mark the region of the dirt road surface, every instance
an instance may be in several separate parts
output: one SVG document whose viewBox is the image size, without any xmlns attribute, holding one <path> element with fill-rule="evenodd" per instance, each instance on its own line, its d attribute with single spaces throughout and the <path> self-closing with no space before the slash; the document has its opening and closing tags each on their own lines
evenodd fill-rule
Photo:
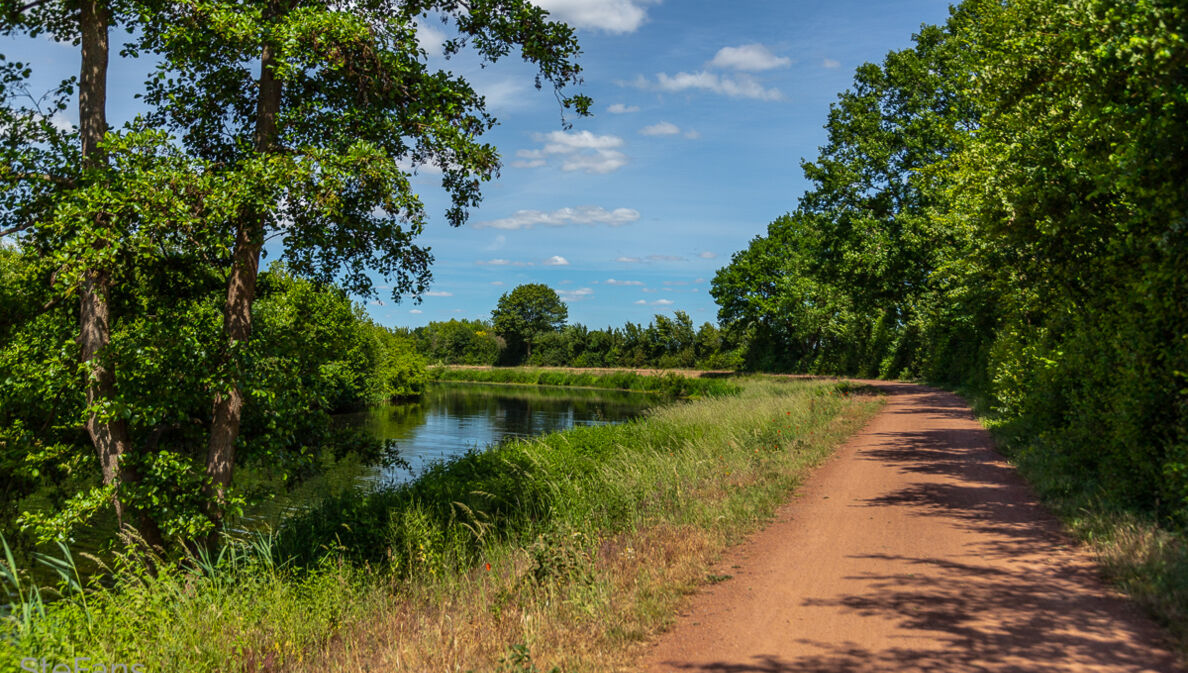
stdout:
<svg viewBox="0 0 1188 673">
<path fill-rule="evenodd" d="M 835 673 L 916 671 L 934 673 L 997 672 L 1015 673 L 1181 671 L 1157 628 L 1134 606 L 1101 584 L 1089 555 L 1071 546 L 1054 517 L 1041 508 L 1020 478 L 993 449 L 991 439 L 957 395 L 908 384 L 876 383 L 890 395 L 886 408 L 806 483 L 795 500 L 781 510 L 774 523 L 724 558 L 713 573 L 734 576 L 695 596 L 674 627 L 644 656 L 641 669 L 654 672 L 747 673 Z"/>
</svg>

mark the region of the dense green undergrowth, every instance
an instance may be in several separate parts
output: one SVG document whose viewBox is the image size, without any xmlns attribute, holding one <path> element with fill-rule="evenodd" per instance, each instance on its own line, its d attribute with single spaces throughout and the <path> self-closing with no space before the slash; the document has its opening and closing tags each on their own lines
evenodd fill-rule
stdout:
<svg viewBox="0 0 1188 673">
<path fill-rule="evenodd" d="M 689 378 L 671 372 L 657 376 L 643 375 L 629 371 L 598 373 L 515 367 L 511 368 L 459 368 L 437 367 L 429 369 L 429 378 L 433 381 L 465 381 L 470 382 L 603 388 L 659 393 L 675 397 L 693 397 L 711 395 L 735 394 L 740 390 L 737 383 L 721 378 Z"/>
<path fill-rule="evenodd" d="M 288 522 L 274 537 L 229 544 L 217 558 L 196 558 L 183 565 L 161 565 L 153 577 L 130 557 L 116 560 L 110 581 L 84 588 L 74 579 L 39 595 L 22 585 L 14 610 L 4 617 L 0 659 L 5 670 L 25 656 L 51 661 L 138 662 L 150 670 L 290 670 L 341 652 L 367 625 L 396 612 L 407 596 L 433 590 L 482 604 L 479 616 L 499 622 L 498 637 L 474 635 L 466 668 L 489 670 L 511 645 L 534 640 L 527 631 L 548 622 L 500 622 L 502 613 L 557 610 L 539 587 L 588 587 L 610 539 L 661 524 L 712 531 L 723 541 L 761 520 L 785 499 L 806 468 L 824 456 L 878 405 L 872 400 L 852 395 L 844 383 L 744 381 L 739 394 L 670 405 L 626 424 L 577 428 L 531 440 L 513 441 L 435 467 L 412 484 L 328 500 Z M 670 616 L 598 600 L 594 617 L 609 625 L 640 613 L 662 621 Z M 611 628 L 601 636 L 618 643 L 604 652 L 616 652 L 644 632 Z M 69 563 L 58 566 L 70 578 Z M 9 576 L 9 590 L 20 582 Z M 425 642 L 430 651 L 443 645 Z"/>
</svg>

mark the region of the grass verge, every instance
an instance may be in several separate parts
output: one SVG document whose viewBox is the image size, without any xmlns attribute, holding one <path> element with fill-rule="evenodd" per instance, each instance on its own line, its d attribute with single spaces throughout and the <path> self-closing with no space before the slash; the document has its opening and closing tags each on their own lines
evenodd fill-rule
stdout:
<svg viewBox="0 0 1188 673">
<path fill-rule="evenodd" d="M 968 400 L 976 415 L 993 434 L 1000 449 L 1032 487 L 1043 504 L 1061 519 L 1070 533 L 1094 554 L 1106 580 L 1133 599 L 1167 630 L 1181 656 L 1188 660 L 1188 531 L 1170 526 L 1150 512 L 1137 509 L 1110 496 L 1095 477 L 1055 450 L 1047 446 L 1045 434 L 999 420 L 985 396 L 968 389 L 957 389 L 958 393 Z"/>
<path fill-rule="evenodd" d="M 0 643 L 0 666 L 31 656 L 64 663 L 83 656 L 94 662 L 137 662 L 149 670 L 224 671 L 552 671 L 628 671 L 642 643 L 669 623 L 685 593 L 716 578 L 705 575 L 716 555 L 769 517 L 809 470 L 866 421 L 882 403 L 840 383 L 744 380 L 739 394 L 671 405 L 622 425 L 587 427 L 507 444 L 437 467 L 412 484 L 393 490 L 349 496 L 330 502 L 289 523 L 273 541 L 230 547 L 221 559 L 200 559 L 151 577 L 131 566 L 116 573 L 117 585 L 79 590 L 64 583 L 62 599 L 25 619 L 15 612 Z"/>
<path fill-rule="evenodd" d="M 567 370 L 525 367 L 491 368 L 463 367 L 446 367 L 442 366 L 429 369 L 430 381 L 469 382 L 526 385 L 540 385 L 612 389 L 659 393 L 677 397 L 694 397 L 736 394 L 739 390 L 737 383 L 718 377 L 687 377 L 673 372 L 659 373 L 655 375 L 642 374 L 631 371 L 608 371 L 586 372 L 579 370 Z"/>
</svg>

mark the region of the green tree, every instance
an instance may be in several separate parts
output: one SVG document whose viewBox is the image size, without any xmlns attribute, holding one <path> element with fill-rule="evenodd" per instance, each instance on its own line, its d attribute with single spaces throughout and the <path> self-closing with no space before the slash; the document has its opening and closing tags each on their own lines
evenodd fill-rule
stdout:
<svg viewBox="0 0 1188 673">
<path fill-rule="evenodd" d="M 498 154 L 478 138 L 494 124 L 481 97 L 461 78 L 428 68 L 416 38 L 416 24 L 430 13 L 452 19 L 457 35 L 443 47 L 452 54 L 469 44 L 491 62 L 516 49 L 578 114 L 587 114 L 590 100 L 562 92 L 579 81 L 574 33 L 525 0 L 326 3 L 312 0 L 269 2 L 207 1 L 108 5 L 97 0 L 76 4 L 45 0 L 26 4 L 4 4 L 2 31 L 46 32 L 81 45 L 80 134 L 59 133 L 40 108 L 17 107 L 13 100 L 30 75 L 24 63 L 0 65 L 5 104 L 3 232 L 48 259 L 41 272 L 63 296 L 79 297 L 81 358 L 85 364 L 86 422 L 107 486 L 118 508 L 136 509 L 145 538 L 160 543 L 149 502 L 137 501 L 139 478 L 173 456 L 136 433 L 139 397 L 123 387 L 164 362 L 119 358 L 133 342 L 142 348 L 176 340 L 179 332 L 191 335 L 193 356 L 171 365 L 197 368 L 204 373 L 182 397 L 206 395 L 210 408 L 197 417 L 206 434 L 206 455 L 196 466 L 171 466 L 185 484 L 206 483 L 208 530 L 217 531 L 223 520 L 244 410 L 255 389 L 250 341 L 263 241 L 279 236 L 290 269 L 320 282 L 336 280 L 351 293 L 373 294 L 368 269 L 393 280 L 393 295 L 417 293 L 427 286 L 431 256 L 414 241 L 424 222 L 423 206 L 409 185 L 410 166 L 436 164 L 452 203 L 446 217 L 458 226 L 479 198 L 479 185 L 498 171 Z M 120 134 L 108 129 L 105 118 L 107 29 L 123 16 L 136 16 L 139 41 L 127 50 L 130 55 L 157 54 L 163 60 L 148 89 L 149 113 Z M 136 300 L 149 287 L 163 288 L 163 269 L 190 263 L 225 279 L 224 299 L 214 313 L 204 301 L 161 306 L 156 329 L 145 320 L 150 302 Z M 150 419 L 177 415 L 166 408 L 177 389 L 149 404 Z M 67 82 L 51 96 L 52 112 L 64 105 L 75 83 Z"/>
<path fill-rule="evenodd" d="M 497 333 L 505 338 L 516 357 L 530 358 L 532 354 L 533 341 L 542 335 L 559 330 L 568 317 L 568 310 L 555 291 L 544 284 L 535 283 L 521 285 L 502 295 L 492 313 L 492 323 Z"/>
</svg>

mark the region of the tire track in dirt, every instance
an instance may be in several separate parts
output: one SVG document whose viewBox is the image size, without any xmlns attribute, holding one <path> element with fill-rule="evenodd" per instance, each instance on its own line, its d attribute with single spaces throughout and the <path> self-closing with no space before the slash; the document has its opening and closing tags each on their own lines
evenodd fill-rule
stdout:
<svg viewBox="0 0 1188 673">
<path fill-rule="evenodd" d="M 640 667 L 651 672 L 750 673 L 846 673 L 876 671 L 1044 673 L 1059 671 L 1112 672 L 1181 672 L 1159 629 L 1135 606 L 1102 584 L 1089 554 L 1073 546 L 1055 518 L 1040 506 L 1016 472 L 994 451 L 991 438 L 957 395 L 910 384 L 870 382 L 890 395 L 886 408 L 807 481 L 794 501 L 782 508 L 774 523 L 728 554 L 712 572 L 733 577 L 694 596 L 674 627 L 645 654 Z"/>
</svg>

